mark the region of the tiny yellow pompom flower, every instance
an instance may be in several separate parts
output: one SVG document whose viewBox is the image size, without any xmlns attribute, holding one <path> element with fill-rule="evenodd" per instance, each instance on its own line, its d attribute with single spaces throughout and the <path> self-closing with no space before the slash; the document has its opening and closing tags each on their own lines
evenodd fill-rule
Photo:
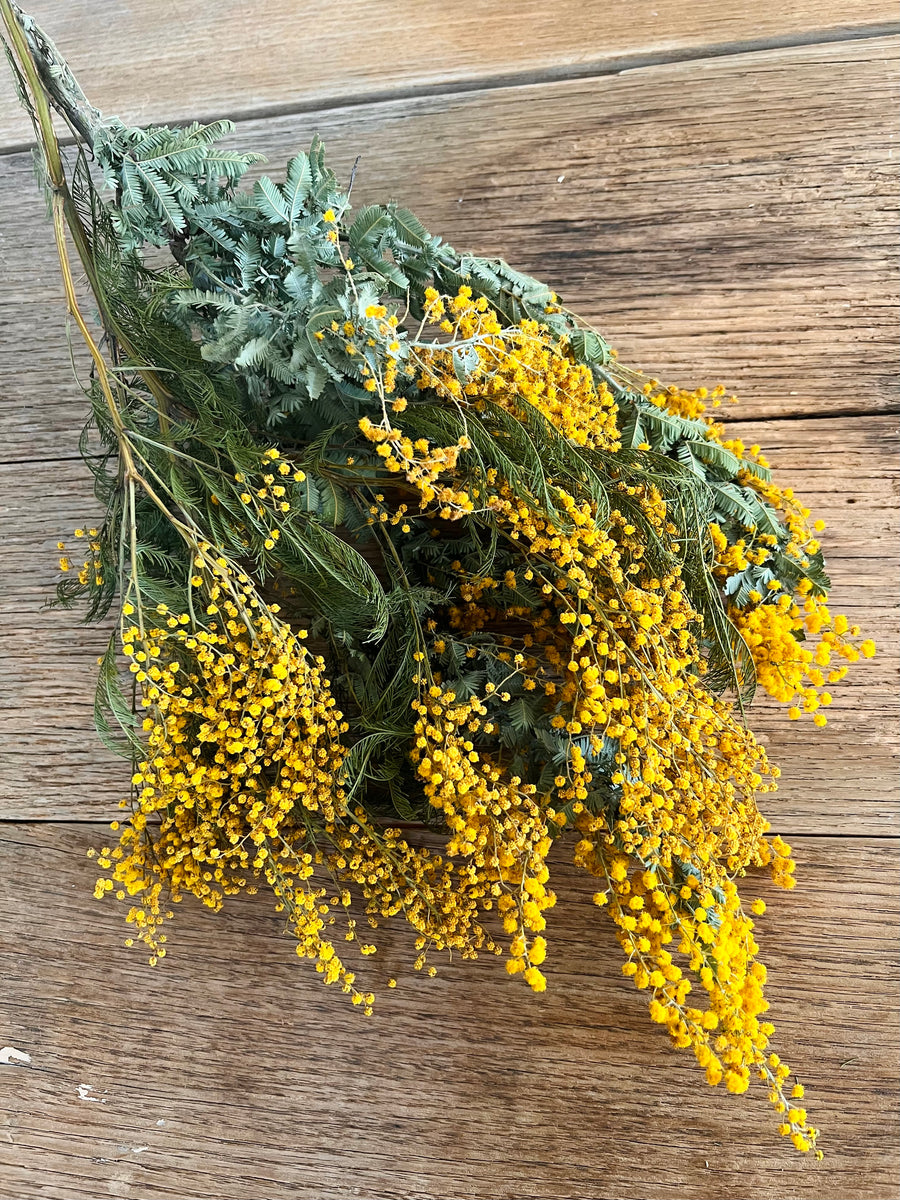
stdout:
<svg viewBox="0 0 900 1200">
<path fill-rule="evenodd" d="M 546 990 L 546 979 L 542 972 L 536 967 L 528 967 L 524 972 L 524 978 L 534 992 L 542 992 Z"/>
</svg>

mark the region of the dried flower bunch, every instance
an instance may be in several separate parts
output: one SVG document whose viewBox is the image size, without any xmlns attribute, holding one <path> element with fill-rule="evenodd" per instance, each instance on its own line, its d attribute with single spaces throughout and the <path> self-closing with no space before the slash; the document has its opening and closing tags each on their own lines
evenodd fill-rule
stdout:
<svg viewBox="0 0 900 1200">
<path fill-rule="evenodd" d="M 501 262 L 457 253 L 396 204 L 365 206 L 355 217 L 317 142 L 289 162 L 284 181 L 240 182 L 258 156 L 221 147 L 230 124 L 133 128 L 92 108 L 46 35 L 8 0 L 0 0 L 11 63 L 34 125 L 70 312 L 92 356 L 84 446 L 106 516 L 62 550 L 59 602 L 120 619 L 100 669 L 95 721 L 102 738 L 133 761 L 132 791 L 117 845 L 100 849 L 97 896 L 115 892 L 152 964 L 164 956 L 170 905 L 188 892 L 216 910 L 228 895 L 269 887 L 303 958 L 370 1014 L 374 999 L 348 955 L 374 953 L 350 912 L 357 894 L 370 927 L 400 915 L 412 926 L 417 967 L 432 973 L 435 952 L 495 953 L 536 992 L 544 990 L 551 845 L 560 840 L 596 882 L 595 902 L 614 923 L 629 975 L 676 1046 L 691 1050 L 709 1082 L 739 1093 L 759 1077 L 796 1148 L 815 1149 L 816 1135 L 771 1041 L 753 918 L 765 905 L 741 902 L 737 881 L 766 864 L 782 887 L 794 886 L 790 847 L 770 830 L 755 801 L 779 776 L 743 719 L 756 683 L 817 726 L 847 665 L 875 647 L 826 606 L 829 583 L 807 509 L 774 482 L 758 446 L 745 447 L 707 414 L 724 392 L 663 387 L 631 370 L 544 285 Z M 93 294 L 99 329 L 81 307 L 70 246 Z M 412 821 L 445 834 L 442 853 L 416 846 Z M 50 110 L 66 118 L 76 149 L 60 153 Z"/>
</svg>

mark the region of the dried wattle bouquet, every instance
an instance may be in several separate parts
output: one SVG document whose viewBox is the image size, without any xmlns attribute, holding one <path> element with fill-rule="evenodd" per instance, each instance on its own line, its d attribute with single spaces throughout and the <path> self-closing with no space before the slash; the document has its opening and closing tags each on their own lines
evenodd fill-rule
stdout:
<svg viewBox="0 0 900 1200">
<path fill-rule="evenodd" d="M 778 884 L 793 886 L 791 849 L 770 831 L 755 801 L 779 775 L 743 720 L 755 683 L 820 726 L 832 683 L 874 646 L 825 605 L 829 583 L 806 508 L 773 481 L 758 446 L 746 448 L 706 414 L 723 395 L 644 383 L 543 284 L 500 262 L 457 253 L 396 204 L 351 210 L 317 143 L 288 163 L 284 182 L 240 183 L 257 156 L 221 147 L 230 124 L 133 128 L 92 108 L 47 36 L 9 0 L 0 0 L 11 64 L 34 124 L 69 309 L 92 357 L 85 443 L 106 517 L 62 550 L 59 602 L 85 604 L 88 620 L 120 614 L 101 668 L 95 719 L 102 738 L 133 761 L 132 794 L 117 846 L 100 849 L 97 891 L 131 902 L 127 918 L 155 964 L 165 953 L 164 920 L 185 892 L 218 909 L 227 895 L 268 886 L 302 956 L 369 1014 L 375 999 L 346 955 L 374 953 L 345 909 L 360 895 L 370 927 L 401 914 L 413 929 L 417 969 L 439 951 L 504 955 L 508 973 L 542 992 L 551 891 L 547 856 L 558 839 L 596 881 L 595 902 L 614 922 L 630 976 L 675 1044 L 693 1052 L 709 1083 L 739 1093 L 761 1078 L 785 1133 L 804 1152 L 817 1138 L 771 1042 L 753 919 L 765 906 L 737 893 L 747 869 L 769 865 Z M 419 821 L 447 837 L 441 854 L 415 845 L 408 824 Z M 100 319 L 96 329 L 75 292 L 75 271 L 84 272 Z M 61 153 L 50 110 L 68 121 L 76 149 Z"/>
</svg>

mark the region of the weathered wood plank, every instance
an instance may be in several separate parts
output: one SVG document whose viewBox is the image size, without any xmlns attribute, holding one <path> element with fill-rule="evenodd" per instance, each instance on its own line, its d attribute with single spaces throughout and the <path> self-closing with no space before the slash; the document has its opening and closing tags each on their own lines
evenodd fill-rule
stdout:
<svg viewBox="0 0 900 1200">
<path fill-rule="evenodd" d="M 897 15 L 878 0 L 849 0 L 836 15 L 820 6 L 622 5 L 452 10 L 424 0 L 397 20 L 352 0 L 335 10 L 271 0 L 247 8 L 39 1 L 37 9 L 101 103 L 137 120 L 297 111 L 337 100 L 355 107 L 243 123 L 234 140 L 269 149 L 275 165 L 319 128 L 345 177 L 357 152 L 365 155 L 354 201 L 399 196 L 454 243 L 500 254 L 557 284 L 570 303 L 612 335 L 624 358 L 686 383 L 720 378 L 745 396 L 736 432 L 762 444 L 827 522 L 835 608 L 863 622 L 883 648 L 837 691 L 829 730 L 814 731 L 765 708 L 754 717 L 785 775 L 767 807 L 778 830 L 874 834 L 896 829 L 896 506 L 890 419 L 764 422 L 759 417 L 894 409 L 897 403 L 893 318 L 895 72 L 896 45 L 886 39 L 734 56 L 575 81 L 609 65 L 695 54 L 700 46 L 881 25 Z M 394 1200 L 621 1196 L 623 1200 L 892 1200 L 897 1194 L 896 839 L 796 837 L 801 885 L 787 896 L 760 882 L 770 912 L 759 922 L 784 1054 L 803 1075 L 829 1157 L 818 1170 L 779 1143 L 764 1100 L 717 1095 L 646 1020 L 641 1000 L 618 974 L 618 949 L 587 900 L 592 887 L 560 868 L 547 996 L 528 996 L 489 962 L 444 967 L 435 981 L 415 978 L 401 930 L 382 936 L 374 977 L 399 976 L 369 1023 L 302 969 L 263 897 L 239 901 L 219 916 L 182 906 L 165 970 L 153 972 L 121 949 L 121 912 L 93 901 L 85 846 L 107 836 L 101 827 L 0 825 L 0 905 L 15 936 L 0 937 L 9 1008 L 0 1010 L 0 1039 L 33 1054 L 32 1068 L 0 1067 L 6 1102 L 0 1150 L 0 1196 L 76 1200 L 107 1196 L 220 1200 L 223 1195 Z M 70 613 L 38 613 L 53 580 L 56 538 L 91 516 L 86 470 L 78 463 L 46 461 L 73 455 L 83 402 L 72 386 L 50 241 L 25 155 L 0 158 L 0 364 L 3 557 L 0 563 L 0 689 L 1 817 L 112 816 L 126 769 L 102 753 L 90 728 L 90 698 L 100 631 L 77 628 Z M 420 92 L 500 80 L 569 77 L 569 82 L 428 98 Z M 25 136 L 18 113 L 0 102 L 0 150 Z M 114 66 L 102 63 L 86 32 L 94 22 L 117 51 Z M 161 21 L 178 23 L 179 43 L 158 58 Z M 420 91 L 419 99 L 357 105 L 366 98 Z"/>
<path fill-rule="evenodd" d="M 121 912 L 91 899 L 92 869 L 83 854 L 103 829 L 22 825 L 2 829 L 1 905 L 16 933 L 4 946 L 3 1040 L 31 1054 L 31 1068 L 0 1067 L 5 1129 L 0 1142 L 0 1193 L 21 1200 L 109 1196 L 201 1200 L 264 1195 L 270 1200 L 439 1200 L 527 1200 L 612 1196 L 626 1200 L 891 1200 L 897 1193 L 896 863 L 894 842 L 815 838 L 798 840 L 801 886 L 785 895 L 762 880 L 750 886 L 771 904 L 759 923 L 781 1051 L 803 1077 L 828 1157 L 820 1167 L 798 1157 L 774 1132 L 769 1107 L 757 1090 L 738 1098 L 707 1088 L 696 1068 L 646 1019 L 643 1000 L 619 974 L 619 952 L 606 921 L 589 902 L 591 883 L 560 863 L 555 875 L 562 897 L 552 916 L 548 992 L 535 998 L 492 962 L 442 965 L 434 981 L 415 976 L 404 930 L 392 928 L 379 934 L 381 949 L 369 965 L 379 983 L 394 973 L 400 986 L 381 993 L 370 1022 L 296 960 L 265 898 L 239 899 L 219 916 L 180 906 L 165 967 L 152 970 L 121 948 Z"/>
<path fill-rule="evenodd" d="M 248 7 L 233 0 L 212 6 L 170 2 L 163 6 L 144 0 L 124 5 L 107 0 L 33 0 L 27 7 L 64 51 L 93 102 L 136 123 L 303 109 L 411 90 L 469 86 L 475 81 L 617 69 L 636 60 L 675 57 L 747 43 L 833 37 L 896 26 L 897 8 L 884 0 L 845 0 L 838 11 L 813 0 L 800 0 L 788 7 L 766 0 L 752 6 L 699 3 L 613 0 L 598 6 L 564 0 L 550 8 L 536 0 L 505 0 L 491 5 L 450 6 L 431 0 L 384 9 L 351 0 L 329 10 L 309 0 L 266 0 Z M 0 149 L 29 139 L 30 129 L 5 72 L 0 75 Z"/>
<path fill-rule="evenodd" d="M 889 139 L 896 124 L 895 40 L 878 39 L 663 66 L 600 79 L 393 102 L 245 123 L 234 134 L 235 143 L 267 150 L 274 169 L 318 130 L 330 146 L 335 167 L 345 179 L 358 152 L 364 156 L 353 194 L 357 204 L 396 195 L 457 246 L 501 255 L 557 285 L 571 305 L 609 334 L 625 360 L 685 384 L 721 381 L 742 394 L 744 418 L 800 413 L 872 411 L 898 405 L 894 336 L 896 184 Z M 72 455 L 84 407 L 72 383 L 52 241 L 27 154 L 0 158 L 0 392 L 2 396 L 0 462 Z"/>
<path fill-rule="evenodd" d="M 819 731 L 808 720 L 790 722 L 783 707 L 767 698 L 751 712 L 750 723 L 765 739 L 771 757 L 784 768 L 779 793 L 766 808 L 777 826 L 809 832 L 864 832 L 856 823 L 861 820 L 866 832 L 897 832 L 900 810 L 897 784 L 900 742 L 900 656 L 898 652 L 900 577 L 897 560 L 900 526 L 896 449 L 898 434 L 897 418 L 864 418 L 842 420 L 738 422 L 734 431 L 748 444 L 761 443 L 779 475 L 828 526 L 822 537 L 833 582 L 831 611 L 843 613 L 872 632 L 879 644 L 879 665 L 874 671 L 860 664 L 835 689 L 828 727 Z M 884 460 L 888 473 L 882 477 L 875 463 Z"/>
<path fill-rule="evenodd" d="M 788 721 L 782 707 L 764 702 L 751 715 L 753 726 L 766 736 L 771 757 L 784 769 L 780 794 L 767 800 L 767 811 L 778 828 L 791 831 L 872 834 L 896 830 L 898 817 L 897 774 L 897 538 L 896 417 L 874 417 L 738 423 L 734 430 L 749 443 L 760 441 L 781 473 L 830 525 L 824 539 L 834 586 L 834 608 L 861 622 L 881 644 L 878 658 L 858 664 L 835 691 L 827 729 Z M 106 647 L 107 629 L 77 625 L 78 613 L 43 610 L 56 577 L 57 540 L 90 521 L 94 512 L 87 469 L 78 462 L 0 466 L 0 492 L 7 497 L 5 554 L 0 569 L 0 644 L 4 663 L 0 677 L 0 744 L 3 750 L 0 780 L 0 814 L 12 819 L 112 816 L 127 776 L 126 767 L 101 748 L 91 726 L 97 655 Z"/>
</svg>

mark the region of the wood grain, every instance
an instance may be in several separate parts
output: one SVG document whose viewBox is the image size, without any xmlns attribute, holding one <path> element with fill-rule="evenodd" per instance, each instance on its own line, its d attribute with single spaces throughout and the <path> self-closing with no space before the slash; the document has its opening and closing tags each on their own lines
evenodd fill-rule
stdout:
<svg viewBox="0 0 900 1200">
<path fill-rule="evenodd" d="M 822 536 L 833 586 L 830 598 L 832 612 L 842 612 L 871 631 L 880 646 L 878 663 L 862 664 L 834 689 L 835 703 L 828 713 L 829 726 L 818 731 L 807 721 L 786 721 L 784 708 L 763 695 L 750 713 L 750 724 L 766 741 L 770 755 L 783 769 L 779 792 L 766 807 L 772 821 L 783 829 L 806 832 L 897 833 L 900 732 L 900 573 L 897 561 L 900 527 L 897 461 L 898 419 L 870 417 L 860 418 L 736 423 L 734 431 L 748 445 L 763 444 L 780 480 L 791 483 L 800 497 L 828 525 Z"/>
<path fill-rule="evenodd" d="M 0 1195 L 11 1198 L 219 1200 L 241 1196 L 271 1200 L 555 1200 L 577 1196 L 647 1200 L 894 1200 L 900 1181 L 897 1153 L 896 862 L 893 847 L 878 840 L 813 838 L 795 840 L 802 881 L 793 893 L 780 893 L 761 877 L 746 885 L 771 905 L 759 926 L 780 1050 L 804 1080 L 828 1158 L 819 1166 L 800 1158 L 776 1135 L 769 1107 L 756 1088 L 741 1098 L 708 1089 L 697 1069 L 647 1020 L 643 998 L 619 975 L 620 953 L 606 921 L 590 903 L 591 882 L 560 862 L 553 876 L 562 895 L 550 928 L 549 989 L 539 998 L 509 979 L 497 962 L 441 965 L 434 981 L 414 975 L 405 931 L 393 927 L 379 933 L 380 953 L 368 963 L 381 995 L 369 1022 L 296 959 L 266 898 L 238 899 L 219 916 L 180 905 L 165 966 L 152 970 L 121 946 L 121 911 L 91 899 L 93 868 L 83 856 L 103 828 L 20 825 L 1 830 L 0 904 L 18 932 L 4 943 L 3 1039 L 32 1055 L 31 1068 L 0 1067 L 5 1112 L 0 1147 Z M 389 973 L 400 979 L 396 992 L 382 987 Z"/>
<path fill-rule="evenodd" d="M 503 0 L 451 6 L 436 0 L 395 0 L 389 5 L 374 6 L 364 0 L 344 0 L 334 9 L 310 0 L 223 0 L 212 6 L 179 0 L 135 0 L 127 5 L 110 0 L 31 0 L 26 7 L 64 51 L 91 100 L 100 108 L 138 124 L 303 109 L 409 91 L 466 87 L 487 79 L 494 81 L 618 70 L 630 63 L 735 49 L 737 45 L 833 38 L 897 25 L 897 8 L 886 0 L 846 0 L 837 8 L 806 0 L 786 6 L 774 0 L 759 0 L 753 6 L 709 0 L 613 0 L 587 5 L 565 0 L 549 6 L 537 0 Z M 0 73 L 0 149 L 30 140 L 30 128 L 4 72 Z"/>
<path fill-rule="evenodd" d="M 882 648 L 876 659 L 859 663 L 838 688 L 826 730 L 788 721 L 782 707 L 764 701 L 751 715 L 751 723 L 765 735 L 771 756 L 784 770 L 780 794 L 768 801 L 767 810 L 778 827 L 793 832 L 887 833 L 898 829 L 897 765 L 898 668 L 897 647 L 897 418 L 875 417 L 737 423 L 734 431 L 748 443 L 761 442 L 780 472 L 829 524 L 824 538 L 833 585 L 833 608 L 862 623 Z M 56 541 L 95 516 L 87 469 L 76 462 L 0 466 L 0 493 L 6 494 L 8 531 L 0 573 L 0 634 L 4 663 L 0 679 L 0 815 L 14 819 L 111 816 L 121 795 L 127 768 L 99 746 L 91 724 L 97 655 L 104 650 L 109 629 L 77 626 L 77 613 L 44 610 L 56 577 Z"/>
<path fill-rule="evenodd" d="M 547 280 L 613 340 L 624 360 L 683 383 L 721 382 L 741 394 L 743 418 L 900 408 L 895 360 L 896 244 L 896 174 L 889 132 L 896 127 L 896 39 L 877 39 L 663 66 L 592 80 L 433 97 L 244 123 L 234 133 L 235 144 L 267 151 L 273 172 L 318 130 L 340 175 L 347 179 L 356 154 L 364 155 L 354 190 L 355 203 L 398 196 L 457 247 L 498 254 Z M 0 462 L 72 455 L 83 416 L 81 395 L 73 388 L 51 238 L 28 154 L 0 157 L 0 422 Z"/>
<path fill-rule="evenodd" d="M 764 703 L 752 716 L 785 773 L 766 811 L 798 853 L 799 888 L 784 894 L 762 879 L 746 886 L 770 905 L 758 924 L 782 1053 L 803 1076 L 828 1158 L 817 1168 L 782 1144 L 764 1098 L 715 1092 L 646 1018 L 643 1001 L 618 973 L 619 948 L 589 898 L 591 884 L 559 861 L 547 994 L 534 998 L 489 961 L 443 966 L 434 981 L 416 977 L 403 930 L 383 930 L 371 969 L 381 997 L 369 1022 L 298 962 L 264 896 L 237 900 L 221 915 L 182 904 L 163 970 L 124 950 L 121 909 L 90 899 L 94 871 L 84 852 L 108 838 L 105 826 L 64 822 L 114 816 L 127 769 L 102 751 L 91 729 L 91 692 L 104 632 L 43 608 L 55 576 L 56 540 L 96 512 L 75 448 L 84 402 L 73 383 L 51 241 L 27 154 L 8 153 L 28 137 L 0 74 L 0 971 L 0 1041 L 31 1053 L 32 1067 L 1 1067 L 0 1200 L 230 1200 L 564 1200 L 894 1200 L 900 1191 L 897 1122 L 898 873 L 897 804 L 896 163 L 897 40 L 883 36 L 897 9 L 881 0 L 738 4 L 608 0 L 603 4 L 344 2 L 330 9 L 304 0 L 190 5 L 184 0 L 34 0 L 33 10 L 68 54 L 96 102 L 135 121 L 239 116 L 233 144 L 267 150 L 271 172 L 318 130 L 343 178 L 361 152 L 354 204 L 396 195 L 457 246 L 500 255 L 549 281 L 614 340 L 624 360 L 684 384 L 721 381 L 744 401 L 724 414 L 747 443 L 757 441 L 830 527 L 823 537 L 834 582 L 833 607 L 862 622 L 882 647 L 836 690 L 829 728 L 818 732 Z"/>
</svg>

